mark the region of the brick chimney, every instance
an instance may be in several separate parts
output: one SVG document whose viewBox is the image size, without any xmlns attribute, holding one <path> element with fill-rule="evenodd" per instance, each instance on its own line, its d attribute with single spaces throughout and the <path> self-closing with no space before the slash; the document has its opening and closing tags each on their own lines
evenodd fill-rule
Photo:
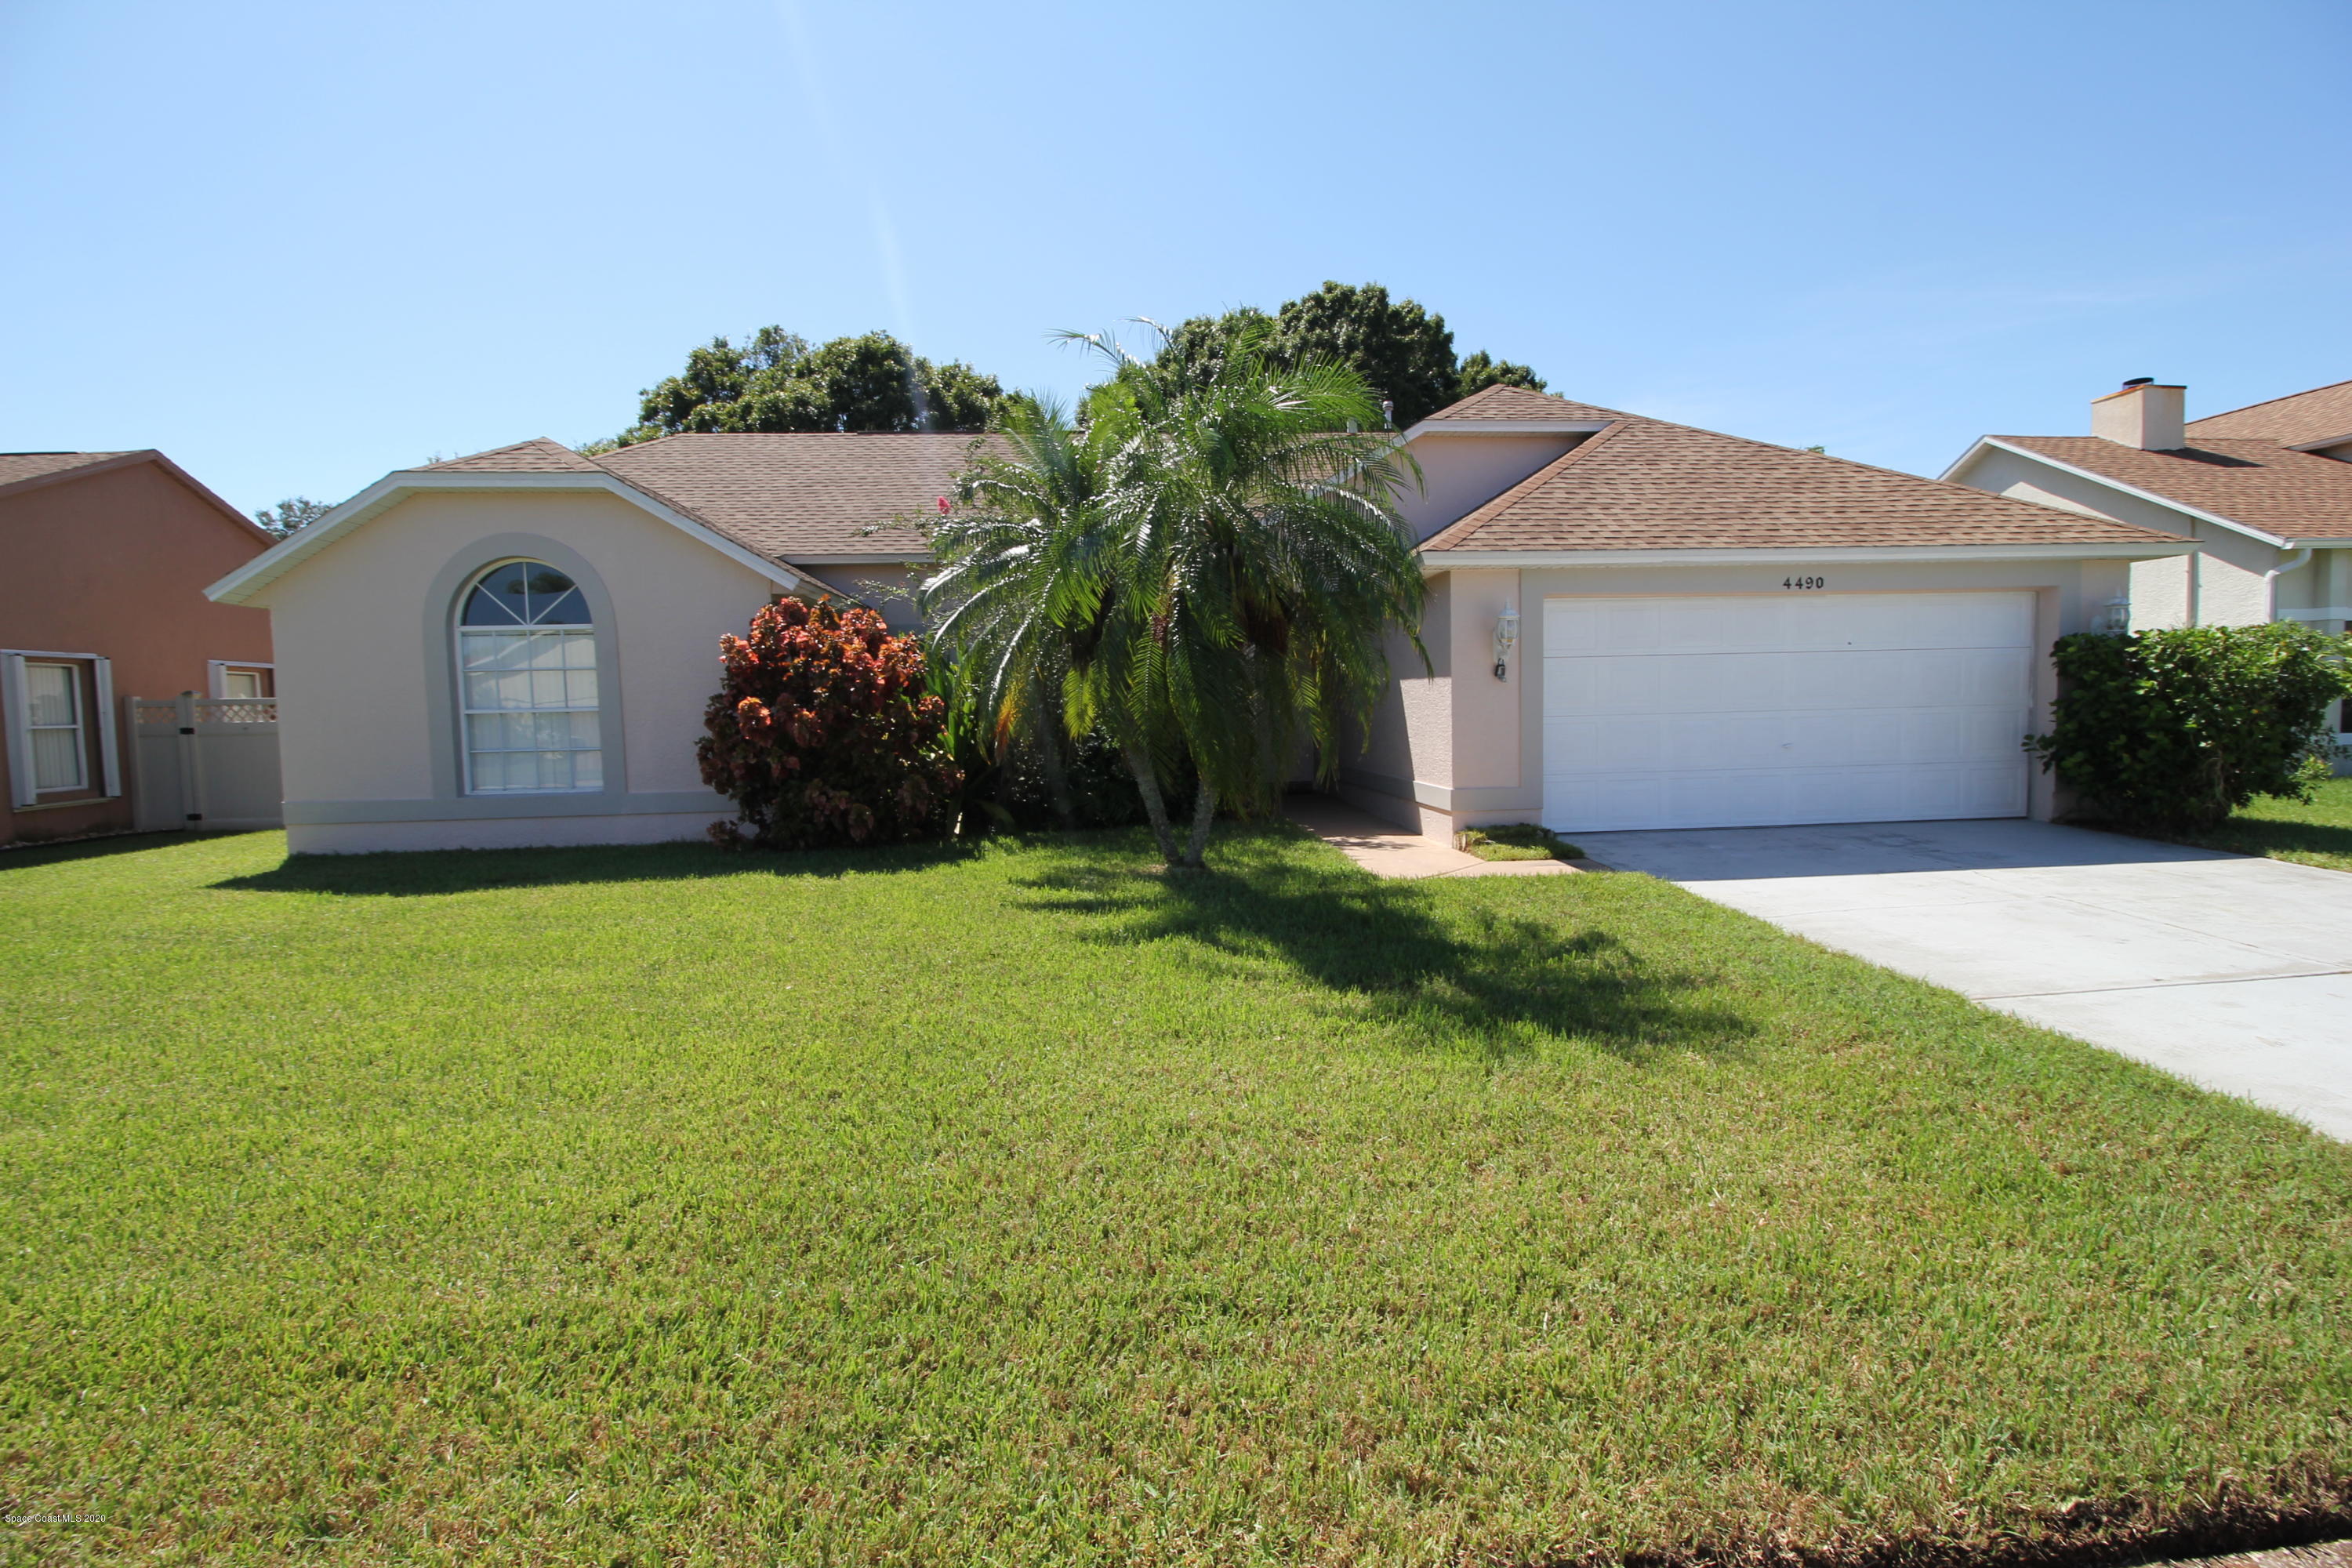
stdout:
<svg viewBox="0 0 2352 1568">
<path fill-rule="evenodd" d="M 2140 377 L 2126 382 L 2120 389 L 2094 400 L 2092 406 L 2092 434 L 2095 437 L 2143 450 L 2175 450 L 2185 447 L 2184 418 L 2184 385 L 2158 384 L 2150 377 Z"/>
</svg>

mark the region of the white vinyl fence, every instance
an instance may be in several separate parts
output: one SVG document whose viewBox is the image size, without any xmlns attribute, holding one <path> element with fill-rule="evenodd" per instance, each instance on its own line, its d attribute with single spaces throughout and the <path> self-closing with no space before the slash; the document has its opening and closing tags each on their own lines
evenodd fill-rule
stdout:
<svg viewBox="0 0 2352 1568">
<path fill-rule="evenodd" d="M 184 693 L 173 700 L 126 699 L 131 720 L 135 826 L 142 831 L 177 829 L 257 829 L 281 826 L 282 815 L 277 707 L 274 698 L 222 700 Z"/>
</svg>

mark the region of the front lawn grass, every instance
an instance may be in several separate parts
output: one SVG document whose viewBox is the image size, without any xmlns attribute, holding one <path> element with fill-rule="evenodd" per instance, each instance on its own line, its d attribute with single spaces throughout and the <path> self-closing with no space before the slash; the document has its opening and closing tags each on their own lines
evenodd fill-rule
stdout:
<svg viewBox="0 0 2352 1568">
<path fill-rule="evenodd" d="M 2312 801 L 2305 803 L 2276 797 L 2262 797 L 2238 812 L 2215 829 L 2189 840 L 2205 847 L 2352 871 L 2352 777 L 2330 779 L 2319 785 Z"/>
<path fill-rule="evenodd" d="M 730 858 L 699 846 L 291 860 L 274 835 L 37 852 L 0 858 L 0 1469 L 12 1516 L 89 1516 L 0 1532 L 9 1561 L 892 1563 L 1954 1563 L 2231 1544 L 2352 1522 L 2352 1152 L 2286 1121 L 1831 952 L 1639 875 L 1378 882 L 1286 829 L 1220 837 L 1208 875 L 1149 876 L 1149 844 L 1123 834 L 852 855 Z"/>
</svg>

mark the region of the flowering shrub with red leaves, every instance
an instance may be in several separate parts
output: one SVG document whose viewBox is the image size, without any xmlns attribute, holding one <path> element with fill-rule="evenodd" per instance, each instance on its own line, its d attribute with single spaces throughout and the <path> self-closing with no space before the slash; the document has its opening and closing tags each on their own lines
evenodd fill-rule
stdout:
<svg viewBox="0 0 2352 1568">
<path fill-rule="evenodd" d="M 892 635 L 878 614 L 787 597 L 757 613 L 746 636 L 721 638 L 724 683 L 705 711 L 708 734 L 696 747 L 703 779 L 739 805 L 739 822 L 713 826 L 712 837 L 724 847 L 793 849 L 839 845 L 876 845 L 940 836 L 951 828 L 962 778 L 945 742 L 946 706 L 925 689 L 925 656 L 916 638 Z"/>
</svg>

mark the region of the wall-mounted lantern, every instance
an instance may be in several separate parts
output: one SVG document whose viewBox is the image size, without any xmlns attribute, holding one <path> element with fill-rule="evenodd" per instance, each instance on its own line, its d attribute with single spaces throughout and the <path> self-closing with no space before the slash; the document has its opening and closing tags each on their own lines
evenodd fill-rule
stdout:
<svg viewBox="0 0 2352 1568">
<path fill-rule="evenodd" d="M 2105 633 L 2121 634 L 2128 632 L 2130 624 L 2130 603 L 2127 596 L 2119 595 L 2106 602 L 2102 612 L 2100 629 Z"/>
<path fill-rule="evenodd" d="M 1514 607 L 1507 605 L 1496 620 L 1493 637 L 1494 666 L 1494 677 L 1499 680 L 1507 679 L 1508 664 L 1517 640 L 1519 618 Z"/>
</svg>

